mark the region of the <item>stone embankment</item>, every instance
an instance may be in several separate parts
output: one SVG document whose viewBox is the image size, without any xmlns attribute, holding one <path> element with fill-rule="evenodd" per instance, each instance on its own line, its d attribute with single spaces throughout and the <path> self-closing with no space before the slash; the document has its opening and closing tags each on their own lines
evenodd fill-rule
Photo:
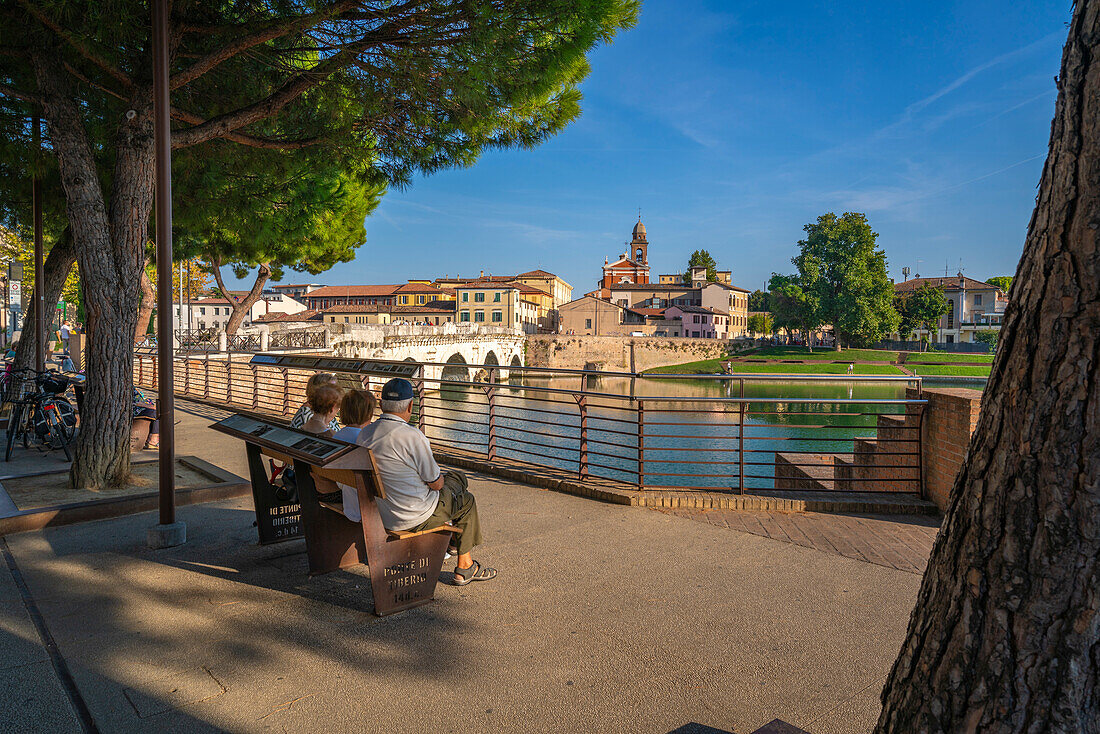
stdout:
<svg viewBox="0 0 1100 734">
<path fill-rule="evenodd" d="M 604 370 L 639 372 L 653 368 L 690 362 L 721 358 L 745 345 L 746 340 L 730 340 L 666 337 L 577 336 L 559 335 L 534 335 L 527 338 L 528 366 L 567 369 L 585 369 L 587 365 L 601 365 Z"/>
</svg>

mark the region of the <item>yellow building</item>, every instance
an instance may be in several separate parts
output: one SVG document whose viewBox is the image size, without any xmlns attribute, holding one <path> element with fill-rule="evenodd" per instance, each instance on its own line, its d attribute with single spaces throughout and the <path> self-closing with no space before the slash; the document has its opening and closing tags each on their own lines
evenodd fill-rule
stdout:
<svg viewBox="0 0 1100 734">
<path fill-rule="evenodd" d="M 529 287 L 516 283 L 498 283 L 486 280 L 479 282 L 475 281 L 455 288 L 457 299 L 457 322 L 486 324 L 521 329 L 526 333 L 534 333 L 538 330 L 539 306 L 520 292 Z"/>
<path fill-rule="evenodd" d="M 407 306 L 421 306 L 433 301 L 452 301 L 456 298 L 453 289 L 438 287 L 425 280 L 411 280 L 407 283 L 397 288 L 393 294 L 394 305 Z"/>
</svg>

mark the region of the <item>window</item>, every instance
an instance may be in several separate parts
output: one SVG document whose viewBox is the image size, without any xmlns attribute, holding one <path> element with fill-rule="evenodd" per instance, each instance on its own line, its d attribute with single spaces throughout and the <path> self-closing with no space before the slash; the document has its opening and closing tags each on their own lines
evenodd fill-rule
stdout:
<svg viewBox="0 0 1100 734">
<path fill-rule="evenodd" d="M 474 312 L 474 322 L 485 322 L 485 316 L 484 311 L 479 310 Z"/>
<path fill-rule="evenodd" d="M 974 305 L 977 307 L 982 306 L 983 296 L 977 293 L 974 297 Z"/>
<path fill-rule="evenodd" d="M 344 322 L 347 323 L 349 322 L 349 317 L 345 316 L 344 318 Z"/>
<path fill-rule="evenodd" d="M 422 296 L 417 296 L 417 303 L 421 305 L 425 304 L 425 296 L 420 295 Z"/>
<path fill-rule="evenodd" d="M 592 320 L 590 319 L 585 319 L 585 328 L 587 329 L 591 329 L 592 327 Z"/>
<path fill-rule="evenodd" d="M 503 316 L 502 311 L 498 310 L 493 310 L 491 316 L 491 321 L 497 323 L 501 323 L 503 320 Z"/>
<path fill-rule="evenodd" d="M 693 323 L 700 323 L 700 316 L 696 314 L 696 315 L 693 316 Z"/>
<path fill-rule="evenodd" d="M 464 310 L 460 312 L 459 317 L 460 322 L 470 322 L 470 315 L 469 311 Z"/>
<path fill-rule="evenodd" d="M 493 302 L 497 303 L 501 302 L 501 293 L 499 292 L 495 292 L 494 295 Z"/>
<path fill-rule="evenodd" d="M 463 292 L 462 294 L 461 301 L 465 303 L 466 302 L 468 302 L 469 298 L 469 293 L 467 292 Z"/>
<path fill-rule="evenodd" d="M 200 307 L 199 312 L 200 310 L 200 315 L 204 315 L 206 314 L 206 310 L 205 307 Z M 202 328 L 204 327 L 199 327 Z"/>
<path fill-rule="evenodd" d="M 485 292 L 475 292 L 474 297 L 474 302 L 485 302 Z"/>
</svg>

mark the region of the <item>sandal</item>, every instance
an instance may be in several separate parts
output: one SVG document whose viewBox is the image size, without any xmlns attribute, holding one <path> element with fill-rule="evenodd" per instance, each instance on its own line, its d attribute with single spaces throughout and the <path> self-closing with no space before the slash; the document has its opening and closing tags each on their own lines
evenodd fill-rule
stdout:
<svg viewBox="0 0 1100 734">
<path fill-rule="evenodd" d="M 159 439 L 156 441 L 150 441 L 145 444 L 144 450 L 155 450 L 159 449 Z"/>
<path fill-rule="evenodd" d="M 482 566 L 479 561 L 474 560 L 471 566 L 465 569 L 456 568 L 454 572 L 454 584 L 460 586 L 466 585 L 474 581 L 481 581 L 490 580 L 496 577 L 497 573 L 495 569 Z"/>
</svg>

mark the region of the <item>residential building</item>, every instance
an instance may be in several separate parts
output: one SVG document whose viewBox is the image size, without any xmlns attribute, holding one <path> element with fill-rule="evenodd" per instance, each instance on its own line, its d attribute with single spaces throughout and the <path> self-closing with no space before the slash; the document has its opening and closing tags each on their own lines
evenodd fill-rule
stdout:
<svg viewBox="0 0 1100 734">
<path fill-rule="evenodd" d="M 651 335 L 655 330 L 652 325 L 647 325 L 646 315 L 639 311 L 626 308 L 618 304 L 591 295 L 587 295 L 559 307 L 561 331 L 566 334 L 587 335 L 616 335 L 620 336 L 640 333 Z"/>
<path fill-rule="evenodd" d="M 572 299 L 572 286 L 555 274 L 542 270 L 533 270 L 513 276 L 501 275 L 485 275 L 483 270 L 477 278 L 447 277 L 436 279 L 432 285 L 448 291 L 453 291 L 462 286 L 479 284 L 518 285 L 524 298 L 538 305 L 537 331 L 541 333 L 555 333 L 559 330 L 560 320 L 557 309 Z"/>
<path fill-rule="evenodd" d="M 337 323 L 367 325 L 386 325 L 391 323 L 391 316 L 392 306 L 375 304 L 371 305 L 341 304 L 322 310 L 322 322 L 327 323 Z"/>
<path fill-rule="evenodd" d="M 392 305 L 394 294 L 401 285 L 342 285 L 338 286 L 324 286 L 311 291 L 305 295 L 308 308 L 316 310 L 325 310 L 335 306 L 344 305 Z"/>
<path fill-rule="evenodd" d="M 664 320 L 669 323 L 667 336 L 677 336 L 695 338 L 728 338 L 729 315 L 718 310 L 700 306 L 671 306 L 664 310 Z M 676 326 L 671 322 L 680 322 Z"/>
<path fill-rule="evenodd" d="M 536 333 L 538 329 L 539 306 L 521 291 L 529 288 L 518 283 L 498 283 L 487 279 L 456 286 L 457 304 L 457 323 L 485 323 L 490 325 L 497 324 L 505 327 L 521 329 L 526 333 Z"/>
<path fill-rule="evenodd" d="M 204 297 L 181 304 L 177 301 L 173 306 L 173 317 L 178 329 L 217 330 L 224 330 L 232 315 L 234 305 L 223 297 Z M 258 301 L 252 305 L 242 322 L 242 326 L 248 326 L 258 319 L 272 314 L 296 314 L 306 310 L 306 306 L 295 298 L 279 293 L 263 293 Z M 230 295 L 242 299 L 248 293 L 241 291 L 231 291 Z"/>
<path fill-rule="evenodd" d="M 434 300 L 418 305 L 399 305 L 391 307 L 391 323 L 406 322 L 416 324 L 439 325 L 455 321 L 457 302 L 453 299 L 447 300 Z"/>
<path fill-rule="evenodd" d="M 974 336 L 980 330 L 1000 330 L 1008 300 L 1007 295 L 997 286 L 958 274 L 952 277 L 915 278 L 893 285 L 896 296 L 910 293 L 926 285 L 942 289 L 949 306 L 948 312 L 940 318 L 938 334 L 931 336 L 941 343 L 970 343 L 975 341 Z M 925 330 L 919 329 L 913 332 L 917 340 L 927 335 Z M 894 334 L 899 338 L 908 339 L 913 335 Z"/>
<path fill-rule="evenodd" d="M 428 281 L 412 280 L 394 290 L 393 297 L 393 305 L 404 306 L 422 306 L 432 301 L 454 301 L 456 293 L 453 289 L 436 287 Z"/>
<path fill-rule="evenodd" d="M 723 337 L 733 338 L 746 335 L 748 320 L 748 299 L 750 291 L 741 287 L 706 281 L 704 272 L 701 278 L 694 278 L 693 283 L 617 284 L 609 290 L 609 300 L 622 307 L 633 309 L 666 309 L 673 306 L 694 306 L 710 309 L 722 314 Z"/>
</svg>

